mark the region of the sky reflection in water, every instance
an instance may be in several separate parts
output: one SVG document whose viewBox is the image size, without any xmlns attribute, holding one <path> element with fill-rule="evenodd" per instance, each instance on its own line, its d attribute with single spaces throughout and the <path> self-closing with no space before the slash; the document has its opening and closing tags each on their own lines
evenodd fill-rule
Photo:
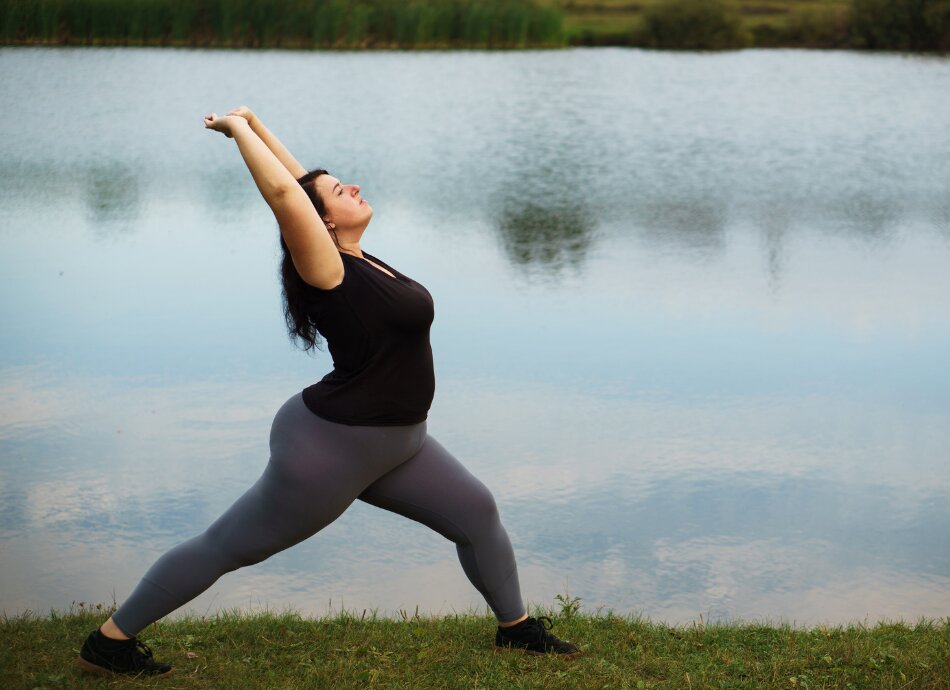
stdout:
<svg viewBox="0 0 950 690">
<path fill-rule="evenodd" d="M 438 385 L 428 429 L 493 490 L 516 550 L 525 598 L 546 606 L 567 589 L 585 604 L 682 623 L 697 617 L 779 619 L 804 623 L 946 615 L 950 606 L 950 366 L 950 271 L 950 136 L 937 114 L 950 111 L 950 60 L 810 51 L 748 51 L 719 56 L 618 50 L 508 53 L 347 54 L 2 49 L 0 87 L 15 96 L 35 77 L 43 85 L 36 98 L 13 97 L 0 111 L 0 219 L 4 287 L 0 299 L 0 606 L 8 612 L 124 598 L 154 557 L 205 527 L 258 477 L 266 462 L 268 425 L 282 402 L 330 368 L 325 352 L 312 359 L 291 349 L 282 330 L 274 223 L 229 140 L 201 129 L 200 115 L 247 101 L 301 159 L 361 185 L 377 212 L 362 245 L 428 286 L 437 303 L 433 335 Z M 485 606 L 460 570 L 452 545 L 420 525 L 358 502 L 318 536 L 257 566 L 226 576 L 191 605 L 198 612 L 230 606 L 291 606 L 312 614 L 339 607 L 442 612 Z M 308 87 L 316 79 L 337 97 L 329 110 Z"/>
</svg>

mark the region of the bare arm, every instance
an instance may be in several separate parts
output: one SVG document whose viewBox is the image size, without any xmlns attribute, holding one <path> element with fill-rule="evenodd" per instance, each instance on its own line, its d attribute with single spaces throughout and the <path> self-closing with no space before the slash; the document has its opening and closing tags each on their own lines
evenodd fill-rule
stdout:
<svg viewBox="0 0 950 690">
<path fill-rule="evenodd" d="M 275 215 L 297 271 L 306 282 L 319 288 L 328 289 L 338 285 L 343 280 L 343 264 L 338 251 L 316 209 L 292 174 L 251 128 L 246 119 L 239 116 L 219 117 L 213 114 L 205 117 L 205 126 L 233 137 L 260 192 Z"/>
<path fill-rule="evenodd" d="M 282 143 L 260 120 L 247 106 L 239 106 L 227 114 L 230 115 L 238 115 L 247 120 L 251 128 L 293 176 L 295 180 L 305 175 L 307 171 L 292 155 Z"/>
</svg>

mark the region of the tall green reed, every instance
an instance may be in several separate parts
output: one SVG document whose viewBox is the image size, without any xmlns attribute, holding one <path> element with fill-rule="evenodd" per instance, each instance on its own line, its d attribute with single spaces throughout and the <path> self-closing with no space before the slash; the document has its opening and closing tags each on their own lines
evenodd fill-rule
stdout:
<svg viewBox="0 0 950 690">
<path fill-rule="evenodd" d="M 563 45 L 562 16 L 557 8 L 538 6 L 527 0 L 220 0 L 0 0 L 0 40 L 6 43 L 34 42 L 129 45 L 189 45 L 235 47 L 289 47 L 320 48 L 394 47 L 403 48 L 460 47 L 500 48 Z"/>
</svg>

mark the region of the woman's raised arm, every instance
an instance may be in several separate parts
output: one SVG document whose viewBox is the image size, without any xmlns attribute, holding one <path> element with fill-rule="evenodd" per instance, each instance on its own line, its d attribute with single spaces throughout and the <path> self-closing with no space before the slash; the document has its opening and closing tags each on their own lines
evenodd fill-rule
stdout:
<svg viewBox="0 0 950 690">
<path fill-rule="evenodd" d="M 238 115 L 247 120 L 251 128 L 291 174 L 297 179 L 301 178 L 307 172 L 282 143 L 260 120 L 248 107 L 243 105 L 230 111 L 227 115 Z"/>
<path fill-rule="evenodd" d="M 212 114 L 204 118 L 205 126 L 234 138 L 257 187 L 274 214 L 298 272 L 305 282 L 320 288 L 329 289 L 339 284 L 343 278 L 343 264 L 338 251 L 315 207 L 291 173 L 250 127 L 245 118 L 235 115 L 222 117 Z"/>
</svg>

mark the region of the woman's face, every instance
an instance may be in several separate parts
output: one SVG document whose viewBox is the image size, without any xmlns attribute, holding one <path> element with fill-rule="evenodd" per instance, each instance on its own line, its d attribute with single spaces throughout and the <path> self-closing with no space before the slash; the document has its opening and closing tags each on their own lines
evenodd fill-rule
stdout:
<svg viewBox="0 0 950 690">
<path fill-rule="evenodd" d="M 373 214 L 373 208 L 359 195 L 360 187 L 356 185 L 344 185 L 336 178 L 329 174 L 319 175 L 315 182 L 317 192 L 322 200 L 325 208 L 324 222 L 333 222 L 336 232 L 356 231 L 362 233 Z"/>
</svg>

